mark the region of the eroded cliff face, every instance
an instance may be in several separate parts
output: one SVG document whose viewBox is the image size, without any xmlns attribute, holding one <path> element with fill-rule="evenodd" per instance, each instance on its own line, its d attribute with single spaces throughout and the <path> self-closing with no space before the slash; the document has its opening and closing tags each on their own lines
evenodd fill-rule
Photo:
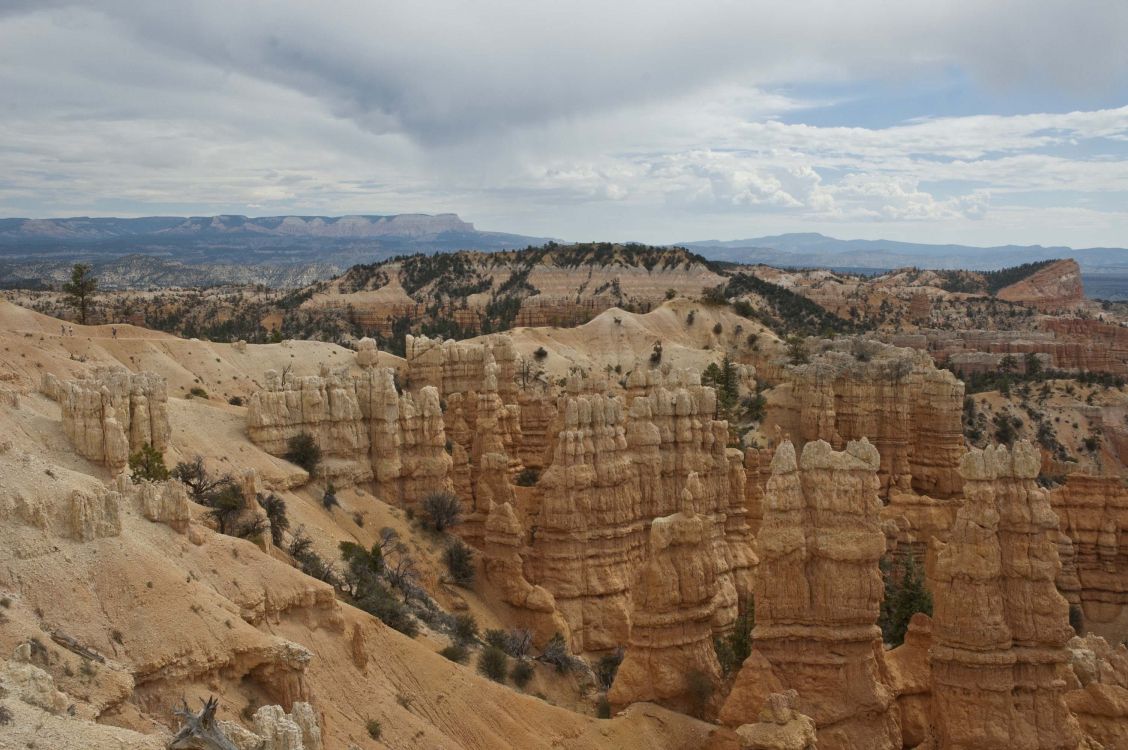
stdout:
<svg viewBox="0 0 1128 750">
<path fill-rule="evenodd" d="M 1010 450 L 1003 446 L 971 451 L 959 463 L 967 502 L 959 510 L 947 543 L 935 542 L 929 563 L 934 598 L 933 643 L 930 655 L 933 734 L 937 748 L 1077 748 L 1082 735 L 1064 700 L 1069 652 L 1066 645 L 1073 634 L 1068 622 L 1068 605 L 1053 583 L 1060 570 L 1057 548 L 1057 521 L 1046 493 L 1035 483 L 1041 461 L 1037 450 L 1023 441 Z"/>
<path fill-rule="evenodd" d="M 649 528 L 649 556 L 631 587 L 631 624 L 629 644 L 608 695 L 612 705 L 621 707 L 637 701 L 652 701 L 684 710 L 692 706 L 693 680 L 719 681 L 721 672 L 712 641 L 712 628 L 717 602 L 717 570 L 711 520 L 694 511 L 703 490 L 696 474 L 691 474 L 682 495 L 682 510 L 676 514 L 655 519 Z"/>
<path fill-rule="evenodd" d="M 938 500 L 958 496 L 962 485 L 957 466 L 964 449 L 961 418 L 964 387 L 951 373 L 937 369 L 925 354 L 860 339 L 831 341 L 805 365 L 786 367 L 781 373 L 783 381 L 769 399 L 765 430 L 777 425 L 800 446 L 809 441 L 824 440 L 840 451 L 849 440 L 868 438 L 880 453 L 880 490 L 882 498 L 894 502 L 899 494 L 922 494 Z"/>
<path fill-rule="evenodd" d="M 1016 283 L 999 290 L 996 295 L 999 299 L 1023 304 L 1045 311 L 1061 311 L 1074 308 L 1086 301 L 1079 266 L 1074 259 L 1064 259 L 1048 265 Z"/>
<path fill-rule="evenodd" d="M 1128 748 L 1128 648 L 1123 643 L 1114 647 L 1097 635 L 1073 638 L 1069 644 L 1073 680 L 1069 684 L 1065 699 L 1069 709 L 1077 719 L 1084 733 L 1107 749 Z"/>
<path fill-rule="evenodd" d="M 765 685 L 774 681 L 798 692 L 798 710 L 815 720 L 820 748 L 901 748 L 899 716 L 888 681 L 877 620 L 883 590 L 878 563 L 886 545 L 881 528 L 878 471 L 882 463 L 874 446 L 864 439 L 849 442 L 841 453 L 822 440 L 807 443 L 798 459 L 791 441 L 783 441 L 774 454 L 764 500 L 764 513 L 757 544 L 760 562 L 755 579 L 756 621 L 752 654 L 742 668 L 719 716 L 732 727 L 755 721 Z"/>
<path fill-rule="evenodd" d="M 1125 536 L 1128 525 L 1128 490 L 1119 476 L 1100 476 L 1076 473 L 1068 476 L 1066 483 L 1050 492 L 1050 501 L 1059 519 L 1061 531 L 1066 536 L 1070 576 L 1059 582 L 1059 587 L 1072 594 L 1082 609 L 1085 629 L 1117 643 L 1128 637 L 1128 541 Z"/>
<path fill-rule="evenodd" d="M 416 507 L 432 491 L 451 491 L 453 460 L 447 449 L 447 439 L 441 401 L 436 387 L 425 386 L 410 394 L 398 392 L 393 369 L 375 367 L 374 346 L 366 339 L 358 351 L 357 370 L 346 367 L 331 371 L 324 367 L 320 376 L 295 377 L 272 370 L 266 373 L 264 389 L 251 395 L 247 412 L 247 429 L 251 440 L 272 455 L 285 456 L 291 438 L 308 433 L 321 448 L 325 460 L 319 470 L 327 479 L 349 484 L 371 481 L 378 495 L 388 502 L 404 507 Z"/>
<path fill-rule="evenodd" d="M 78 453 L 88 459 L 106 465 L 114 474 L 126 468 L 130 454 L 148 443 L 162 453 L 167 446 L 170 432 L 167 408 L 167 391 L 164 378 L 152 373 L 132 373 L 123 368 L 98 367 L 87 377 L 77 380 L 61 381 L 49 374 L 44 377 L 42 387 L 44 393 L 60 404 L 64 431 Z"/>
</svg>

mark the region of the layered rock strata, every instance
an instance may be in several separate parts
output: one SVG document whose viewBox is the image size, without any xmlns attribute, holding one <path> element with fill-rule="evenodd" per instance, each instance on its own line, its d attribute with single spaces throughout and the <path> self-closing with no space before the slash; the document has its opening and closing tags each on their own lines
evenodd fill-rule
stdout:
<svg viewBox="0 0 1128 750">
<path fill-rule="evenodd" d="M 448 450 L 441 400 L 436 387 L 426 386 L 413 393 L 398 393 L 393 369 L 365 366 L 356 375 L 347 368 L 323 371 L 321 376 L 298 377 L 267 371 L 264 389 L 251 395 L 247 413 L 248 434 L 255 443 L 274 455 L 285 456 L 290 440 L 300 434 L 309 434 L 321 448 L 326 461 L 320 471 L 330 477 L 354 482 L 372 480 L 377 494 L 392 503 L 403 506 L 415 506 L 432 491 L 451 491 L 453 459 Z M 375 362 L 372 355 L 362 361 Z"/>
<path fill-rule="evenodd" d="M 1069 653 L 1066 645 L 1072 635 L 1068 622 L 1068 605 L 1054 586 L 1060 567 L 1057 550 L 1057 522 L 1046 493 L 1035 482 L 1041 461 L 1037 450 L 1023 441 L 1010 450 L 1003 446 L 971 451 L 959 463 L 967 502 L 959 510 L 947 543 L 935 542 L 929 565 L 934 597 L 933 644 L 930 654 L 933 738 L 937 747 L 965 750 L 999 748 L 1080 748 L 1081 734 L 1064 701 Z"/>
<path fill-rule="evenodd" d="M 866 439 L 848 442 L 845 451 L 836 452 L 823 440 L 807 443 L 799 460 L 791 441 L 784 441 L 775 451 L 765 497 L 765 508 L 757 548 L 760 558 L 755 587 L 756 619 L 752 657 L 745 663 L 721 712 L 722 722 L 735 726 L 753 721 L 748 693 L 760 690 L 765 667 L 784 688 L 798 691 L 800 711 L 814 719 L 820 748 L 901 748 L 901 736 L 894 696 L 888 685 L 877 619 L 883 590 L 878 562 L 886 546 L 879 519 L 878 472 L 881 463 L 876 449 Z"/>
<path fill-rule="evenodd" d="M 1089 635 L 1082 638 L 1076 637 L 1069 642 L 1072 672 L 1076 681 L 1065 696 L 1066 702 L 1085 734 L 1101 744 L 1107 750 L 1120 750 L 1128 747 L 1128 648 L 1124 644 L 1114 647 L 1099 636 Z"/>
<path fill-rule="evenodd" d="M 694 511 L 701 489 L 696 474 L 691 474 L 682 498 L 682 510 L 676 514 L 655 519 L 650 526 L 648 559 L 641 569 L 631 588 L 631 625 L 629 645 L 607 697 L 615 707 L 639 701 L 651 701 L 682 709 L 691 705 L 691 681 L 706 679 L 712 684 L 720 680 L 720 668 L 712 642 L 712 627 L 717 601 L 717 567 L 710 519 Z"/>
<path fill-rule="evenodd" d="M 149 372 L 133 373 L 121 368 L 99 367 L 86 378 L 63 382 L 49 374 L 44 377 L 43 391 L 61 405 L 64 432 L 79 454 L 93 461 L 104 464 L 115 473 L 125 468 L 130 454 L 147 443 L 163 453 L 168 444 L 170 432 L 167 408 L 167 390 L 164 378 Z"/>
<path fill-rule="evenodd" d="M 1076 473 L 1070 475 L 1063 486 L 1054 489 L 1050 494 L 1050 500 L 1072 552 L 1072 560 L 1066 558 L 1074 576 L 1064 579 L 1064 590 L 1082 608 L 1085 629 L 1103 636 L 1114 643 L 1128 639 L 1128 492 L 1122 479 L 1116 476 L 1099 476 Z"/>
<path fill-rule="evenodd" d="M 937 369 L 926 355 L 861 339 L 833 341 L 808 364 L 790 367 L 784 371 L 785 382 L 773 391 L 764 427 L 778 426 L 801 446 L 805 442 L 823 439 L 840 451 L 848 441 L 867 437 L 880 452 L 881 497 L 894 502 L 899 494 L 925 494 L 938 500 L 959 495 L 961 483 L 957 464 L 964 450 L 961 419 L 964 387 L 950 372 Z"/>
</svg>

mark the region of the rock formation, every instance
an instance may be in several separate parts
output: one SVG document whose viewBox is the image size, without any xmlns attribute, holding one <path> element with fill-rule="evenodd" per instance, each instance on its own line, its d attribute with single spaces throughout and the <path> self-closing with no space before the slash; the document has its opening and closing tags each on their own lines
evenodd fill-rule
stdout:
<svg viewBox="0 0 1128 750">
<path fill-rule="evenodd" d="M 577 651 L 613 648 L 627 642 L 630 629 L 629 588 L 634 568 L 642 558 L 642 499 L 624 431 L 624 407 L 620 399 L 603 396 L 566 397 L 561 403 L 562 429 L 558 432 L 552 462 L 538 482 L 544 496 L 534 524 L 529 564 L 535 582 L 551 592 L 571 631 L 573 649 Z"/>
<path fill-rule="evenodd" d="M 694 511 L 701 490 L 696 474 L 691 474 L 682 499 L 682 510 L 676 514 L 656 519 L 650 524 L 649 555 L 631 589 L 631 626 L 629 644 L 608 696 L 613 706 L 621 706 L 640 701 L 650 701 L 681 708 L 689 706 L 702 697 L 690 695 L 694 680 L 715 684 L 720 678 L 720 667 L 712 643 L 712 627 L 717 601 L 716 561 L 710 519 Z"/>
<path fill-rule="evenodd" d="M 1128 638 L 1128 520 L 1128 492 L 1121 477 L 1075 473 L 1068 476 L 1066 483 L 1050 492 L 1050 500 L 1059 519 L 1061 530 L 1071 544 L 1073 559 L 1071 564 L 1076 582 L 1067 582 L 1066 591 L 1076 586 L 1076 603 L 1082 607 L 1086 631 L 1097 633 L 1114 642 Z"/>
<path fill-rule="evenodd" d="M 1074 637 L 1069 644 L 1072 672 L 1076 682 L 1065 696 L 1066 702 L 1085 734 L 1103 745 L 1106 750 L 1128 748 L 1128 647 L 1122 644 L 1114 648 L 1100 636 L 1088 635 L 1083 638 Z"/>
<path fill-rule="evenodd" d="M 1012 451 L 1003 446 L 969 452 L 959 463 L 967 502 L 959 510 L 948 542 L 935 542 L 929 568 L 934 597 L 933 644 L 930 656 L 934 742 L 938 748 L 1079 748 L 1081 734 L 1064 701 L 1069 642 L 1068 605 L 1053 585 L 1060 569 L 1057 551 L 1057 521 L 1045 492 L 1035 484 L 1041 457 L 1029 443 L 1018 443 Z"/>
<path fill-rule="evenodd" d="M 901 748 L 901 735 L 893 693 L 888 686 L 877 619 L 883 590 L 878 562 L 885 548 L 879 517 L 878 472 L 881 462 L 876 449 L 866 439 L 848 442 L 845 451 L 836 452 L 824 441 L 808 442 L 798 460 L 793 445 L 785 440 L 775 451 L 765 497 L 765 508 L 757 548 L 760 558 L 755 587 L 756 614 L 753 653 L 742 668 L 721 712 L 721 721 L 733 727 L 753 721 L 756 702 L 748 694 L 762 689 L 765 666 L 782 687 L 798 691 L 800 711 L 814 719 L 821 748 Z"/>
<path fill-rule="evenodd" d="M 320 376 L 299 377 L 271 370 L 266 372 L 263 390 L 253 393 L 248 403 L 247 428 L 251 439 L 266 451 L 276 455 L 284 455 L 288 449 L 288 441 L 302 433 L 310 434 L 322 449 L 323 457 L 356 460 L 366 455 L 369 447 L 369 437 L 363 425 L 365 416 L 358 400 L 357 389 L 347 367 L 334 370 L 323 368 Z"/>
<path fill-rule="evenodd" d="M 356 376 L 345 367 L 331 372 L 324 368 L 321 376 L 293 377 L 268 371 L 265 389 L 251 395 L 246 420 L 250 438 L 273 455 L 286 455 L 289 440 L 300 433 L 310 434 L 321 448 L 325 461 L 319 471 L 332 478 L 352 482 L 372 480 L 377 494 L 388 502 L 405 507 L 417 504 L 431 491 L 450 491 L 453 461 L 448 449 L 441 400 L 434 386 L 401 395 L 396 388 L 394 370 L 365 365 Z M 372 349 L 364 348 L 357 362 L 373 363 Z"/>
<path fill-rule="evenodd" d="M 739 726 L 736 731 L 740 739 L 740 750 L 815 750 L 817 743 L 815 724 L 811 718 L 800 713 L 797 709 L 798 697 L 796 691 L 790 690 L 783 692 L 770 694 L 763 703 L 755 722 Z"/>
<path fill-rule="evenodd" d="M 932 642 L 931 631 L 931 618 L 918 611 L 910 620 L 903 644 L 887 653 L 885 657 L 890 677 L 890 685 L 896 694 L 904 747 L 917 747 L 927 740 L 931 720 L 930 709 L 930 686 L 929 651 Z"/>
<path fill-rule="evenodd" d="M 252 717 L 253 730 L 249 730 L 234 722 L 219 721 L 219 725 L 238 750 L 322 750 L 321 732 L 314 710 L 307 702 L 295 702 L 289 715 L 278 705 L 261 706 Z"/>
<path fill-rule="evenodd" d="M 840 451 L 847 441 L 864 437 L 872 441 L 880 456 L 881 497 L 894 502 L 898 494 L 925 494 L 937 500 L 959 495 L 960 481 L 957 465 L 964 450 L 961 419 L 964 385 L 948 372 L 937 369 L 926 355 L 857 338 L 828 342 L 826 350 L 816 355 L 810 364 L 789 367 L 784 373 L 785 383 L 773 391 L 764 428 L 777 425 L 801 447 L 804 442 L 823 439 Z"/>
<path fill-rule="evenodd" d="M 1074 308 L 1085 301 L 1080 268 L 1074 259 L 1064 259 L 1049 264 L 1027 277 L 998 291 L 996 295 L 999 299 L 1024 304 L 1043 311 L 1061 311 Z"/>
<path fill-rule="evenodd" d="M 164 378 L 152 373 L 132 373 L 122 368 L 98 367 L 86 378 L 62 382 L 49 373 L 43 379 L 43 391 L 61 405 L 63 429 L 79 454 L 93 461 L 104 464 L 116 473 L 125 468 L 130 454 L 148 443 L 162 453 L 167 446 L 170 432 L 167 409 L 167 392 Z"/>
<path fill-rule="evenodd" d="M 482 555 L 487 579 L 500 593 L 502 600 L 513 607 L 512 617 L 515 625 L 526 628 L 532 633 L 534 643 L 541 647 L 557 632 L 567 638 L 571 635 L 568 624 L 557 610 L 555 598 L 544 587 L 532 585 L 524 575 L 522 552 L 524 548 L 525 531 L 509 503 L 491 506 L 485 523 Z"/>
</svg>

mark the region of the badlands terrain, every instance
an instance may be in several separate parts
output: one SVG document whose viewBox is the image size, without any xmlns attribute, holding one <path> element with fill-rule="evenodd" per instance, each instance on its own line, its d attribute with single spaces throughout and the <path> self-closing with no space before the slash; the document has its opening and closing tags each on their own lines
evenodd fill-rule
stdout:
<svg viewBox="0 0 1128 750">
<path fill-rule="evenodd" d="M 550 245 L 519 251 L 400 256 L 296 288 L 224 287 L 98 293 L 85 326 L 57 290 L 8 290 L 0 309 L 0 748 L 675 748 L 783 750 L 874 748 L 1128 748 L 1128 390 L 1128 329 L 1118 308 L 1086 298 L 1076 262 L 1063 258 L 995 272 L 900 270 L 876 276 L 713 263 L 687 250 L 631 245 Z"/>
</svg>

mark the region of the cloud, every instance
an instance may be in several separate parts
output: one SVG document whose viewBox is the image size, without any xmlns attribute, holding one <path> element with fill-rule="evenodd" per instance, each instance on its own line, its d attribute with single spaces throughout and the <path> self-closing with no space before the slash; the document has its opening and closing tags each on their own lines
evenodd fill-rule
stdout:
<svg viewBox="0 0 1128 750">
<path fill-rule="evenodd" d="M 1030 199 L 1085 213 L 1084 237 L 1113 239 L 1127 228 L 1124 210 L 1087 199 L 1128 190 L 1128 48 L 1117 37 L 1128 24 L 1128 5 L 1117 0 L 953 2 L 808 0 L 781 2 L 542 2 L 425 0 L 412 3 L 186 2 L 173 6 L 104 0 L 86 4 L 0 2 L 0 94 L 10 104 L 0 116 L 0 214 L 60 215 L 65 213 L 455 211 L 502 229 L 566 237 L 601 235 L 655 240 L 815 225 L 869 232 L 874 225 L 912 232 L 1019 232 L 1024 240 L 1070 241 Z M 954 67 L 998 97 L 999 112 L 956 116 L 937 109 L 883 128 L 804 124 L 805 115 L 834 103 L 799 93 L 826 83 L 848 92 L 852 84 L 912 80 Z M 1010 92 L 1031 92 L 1045 107 L 1010 113 Z M 1063 98 L 1088 104 L 1073 112 L 1055 112 Z"/>
</svg>

